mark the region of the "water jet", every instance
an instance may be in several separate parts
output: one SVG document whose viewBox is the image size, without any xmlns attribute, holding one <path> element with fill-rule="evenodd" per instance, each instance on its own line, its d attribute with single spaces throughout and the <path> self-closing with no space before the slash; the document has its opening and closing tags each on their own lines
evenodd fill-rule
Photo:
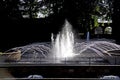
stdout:
<svg viewBox="0 0 120 80">
<path fill-rule="evenodd" d="M 61 60 L 66 58 L 70 58 L 75 56 L 74 47 L 74 34 L 72 30 L 72 25 L 66 20 L 65 19 L 65 23 L 63 27 L 61 33 L 60 31 L 58 35 L 57 33 L 56 39 L 53 39 L 53 35 L 52 38 L 52 51 L 51 51 L 53 55 L 53 57 L 57 58 L 57 60 Z"/>
</svg>

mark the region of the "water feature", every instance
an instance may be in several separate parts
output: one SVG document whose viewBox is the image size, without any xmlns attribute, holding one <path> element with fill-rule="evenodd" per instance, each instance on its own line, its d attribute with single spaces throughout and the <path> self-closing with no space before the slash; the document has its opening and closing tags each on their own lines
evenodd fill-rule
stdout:
<svg viewBox="0 0 120 80">
<path fill-rule="evenodd" d="M 90 34 L 88 30 L 87 35 L 87 39 L 86 37 L 87 41 L 88 42 L 90 38 Z"/>
<path fill-rule="evenodd" d="M 56 39 L 53 39 L 53 35 L 52 38 L 52 51 L 53 57 L 57 58 L 57 60 L 61 60 L 61 59 L 73 57 L 75 55 L 74 50 L 74 35 L 72 31 L 72 27 L 70 23 L 66 20 L 65 19 L 65 23 L 63 27 L 61 33 L 60 31 L 58 35 L 57 33 Z"/>
<path fill-rule="evenodd" d="M 102 57 L 106 56 L 104 54 L 111 56 L 112 55 L 106 52 L 114 50 L 120 50 L 120 46 L 112 42 L 108 41 L 106 41 L 102 40 L 104 41 L 94 40 L 93 41 L 89 41 L 89 43 L 84 42 L 78 43 L 75 45 L 76 49 L 79 54 L 81 54 L 85 51 L 89 49 L 90 50 L 91 50 L 100 56 Z"/>
<path fill-rule="evenodd" d="M 26 61 L 30 62 L 43 61 L 43 63 L 61 63 L 65 60 L 66 61 L 73 60 L 74 63 L 74 60 L 78 59 L 78 61 L 81 61 L 83 56 L 84 57 L 86 58 L 89 57 L 101 57 L 101 59 L 106 60 L 107 60 L 112 63 L 112 59 L 108 58 L 110 59 L 107 58 L 112 56 L 113 55 L 109 53 L 109 51 L 120 50 L 120 45 L 116 44 L 110 40 L 102 39 L 89 40 L 89 31 L 87 34 L 87 42 L 84 40 L 79 39 L 78 41 L 75 41 L 74 34 L 72 30 L 73 30 L 71 24 L 66 20 L 64 25 L 63 26 L 62 30 L 57 35 L 55 39 L 53 33 L 51 37 L 51 42 L 47 42 L 35 43 L 24 46 L 16 47 L 9 50 L 8 51 L 8 52 L 13 51 L 21 50 L 21 58 L 20 62 L 21 61 L 27 62 Z M 94 60 L 97 61 L 97 60 L 98 59 Z"/>
</svg>

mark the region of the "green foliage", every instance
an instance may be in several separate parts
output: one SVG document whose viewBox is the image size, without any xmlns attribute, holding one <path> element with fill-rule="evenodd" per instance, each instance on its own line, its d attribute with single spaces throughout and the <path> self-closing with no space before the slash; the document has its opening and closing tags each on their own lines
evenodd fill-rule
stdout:
<svg viewBox="0 0 120 80">
<path fill-rule="evenodd" d="M 26 18 L 43 18 L 47 17 L 52 14 L 57 14 L 62 7 L 60 6 L 64 6 L 61 4 L 63 4 L 63 0 L 20 0 L 19 8 L 20 6 L 21 10 L 20 10 L 23 16 L 26 15 L 24 16 L 29 16 Z"/>
<path fill-rule="evenodd" d="M 94 22 L 92 23 L 94 23 L 93 26 L 94 27 L 98 27 L 99 25 L 98 20 L 98 16 L 96 15 L 92 15 L 92 18 Z"/>
<path fill-rule="evenodd" d="M 98 6 L 96 6 L 96 11 L 99 12 L 100 11 L 100 7 Z"/>
<path fill-rule="evenodd" d="M 0 56 L 1 55 L 5 53 L 0 52 Z"/>
<path fill-rule="evenodd" d="M 41 4 L 39 1 L 40 0 L 21 0 L 19 4 L 20 12 L 21 10 L 22 15 L 29 16 L 29 18 L 33 18 L 37 17 L 37 13 L 38 13 L 40 8 L 39 8 Z"/>
<path fill-rule="evenodd" d="M 102 23 L 102 26 L 104 26 L 104 23 Z"/>
</svg>

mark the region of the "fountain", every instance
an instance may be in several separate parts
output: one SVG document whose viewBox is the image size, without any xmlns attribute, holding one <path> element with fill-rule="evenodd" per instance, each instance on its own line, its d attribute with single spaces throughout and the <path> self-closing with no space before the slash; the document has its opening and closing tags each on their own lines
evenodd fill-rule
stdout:
<svg viewBox="0 0 120 80">
<path fill-rule="evenodd" d="M 100 60 L 96 58 L 99 57 L 103 60 L 101 61 L 107 60 L 110 62 L 108 63 L 113 63 L 112 59 L 108 58 L 114 56 L 108 51 L 120 50 L 120 45 L 115 44 L 115 43 L 110 40 L 103 39 L 95 40 L 89 40 L 89 31 L 87 34 L 87 40 L 88 41 L 84 40 L 75 41 L 74 36 L 74 34 L 72 30 L 72 26 L 70 24 L 66 19 L 65 22 L 65 23 L 60 33 L 58 34 L 57 35 L 55 39 L 53 33 L 51 37 L 51 42 L 52 43 L 48 42 L 35 43 L 24 46 L 16 47 L 9 50 L 7 52 L 20 50 L 21 52 L 21 60 L 17 61 L 20 62 L 37 62 L 42 61 L 39 63 L 62 63 L 64 64 L 64 61 L 69 61 L 75 62 L 77 60 L 79 63 L 80 65 L 80 61 L 84 60 L 86 61 L 85 57 L 86 58 L 90 58 L 94 57 L 95 58 L 94 60 L 96 64 L 98 60 L 99 61 Z M 83 62 L 86 63 L 88 62 Z M 65 62 L 66 63 L 68 62 Z"/>
</svg>

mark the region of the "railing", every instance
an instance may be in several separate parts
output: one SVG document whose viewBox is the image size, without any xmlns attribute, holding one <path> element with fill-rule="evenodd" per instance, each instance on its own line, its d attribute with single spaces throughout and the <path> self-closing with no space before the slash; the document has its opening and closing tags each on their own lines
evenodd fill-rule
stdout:
<svg viewBox="0 0 120 80">
<path fill-rule="evenodd" d="M 104 66 L 105 65 L 120 65 L 120 57 L 104 57 L 106 58 L 98 57 L 77 57 L 73 59 L 64 58 L 64 59 L 51 58 L 45 59 L 47 58 L 32 58 L 30 57 L 26 59 L 22 59 L 19 61 L 11 61 L 5 62 L 1 57 L 0 62 L 0 67 L 4 66 L 3 67 L 7 66 L 5 67 L 12 66 L 55 66 L 59 65 L 66 66 L 85 66 L 100 65 L 98 66 L 102 65 Z"/>
</svg>

